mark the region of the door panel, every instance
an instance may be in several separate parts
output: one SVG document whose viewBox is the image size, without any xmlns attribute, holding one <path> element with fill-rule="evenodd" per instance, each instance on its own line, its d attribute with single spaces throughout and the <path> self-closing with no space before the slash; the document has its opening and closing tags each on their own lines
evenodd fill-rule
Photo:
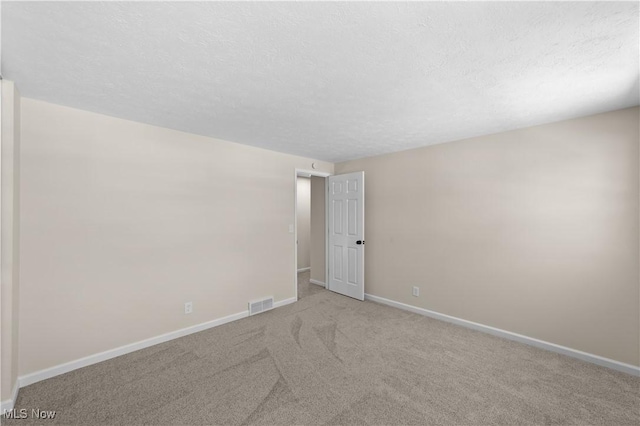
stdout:
<svg viewBox="0 0 640 426">
<path fill-rule="evenodd" d="M 343 201 L 341 200 L 334 200 L 332 203 L 333 207 L 334 221 L 334 227 L 335 225 L 334 234 L 337 235 L 342 235 L 343 231 L 342 223 L 342 219 Z"/>
<path fill-rule="evenodd" d="M 364 301 L 364 172 L 355 172 L 347 174 L 329 177 L 329 233 L 329 290 Z"/>
</svg>

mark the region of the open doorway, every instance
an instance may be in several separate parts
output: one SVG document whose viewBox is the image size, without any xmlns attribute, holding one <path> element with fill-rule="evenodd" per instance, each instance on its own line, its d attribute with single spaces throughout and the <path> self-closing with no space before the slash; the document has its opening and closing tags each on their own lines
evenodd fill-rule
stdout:
<svg viewBox="0 0 640 426">
<path fill-rule="evenodd" d="M 296 244 L 295 267 L 296 277 L 295 281 L 297 298 L 300 299 L 323 291 L 326 286 L 326 237 L 327 233 L 326 214 L 326 177 L 330 174 L 321 172 L 296 170 L 295 201 L 295 213 L 296 219 L 295 232 Z"/>
<path fill-rule="evenodd" d="M 319 292 L 322 288 L 360 300 L 364 300 L 365 290 L 364 266 L 365 256 L 364 222 L 365 218 L 365 190 L 364 171 L 359 171 L 338 175 L 297 169 L 294 176 L 295 248 L 294 278 L 296 299 L 300 299 L 300 286 L 305 285 L 303 293 L 308 290 L 311 294 Z"/>
</svg>

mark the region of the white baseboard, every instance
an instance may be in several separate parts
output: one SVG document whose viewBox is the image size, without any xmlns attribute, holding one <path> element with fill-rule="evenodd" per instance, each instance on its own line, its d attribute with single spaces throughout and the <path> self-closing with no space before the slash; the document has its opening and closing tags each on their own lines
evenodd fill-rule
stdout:
<svg viewBox="0 0 640 426">
<path fill-rule="evenodd" d="M 411 312 L 458 325 L 493 335 L 537 347 L 592 363 L 636 376 L 640 376 L 640 367 L 606 358 L 537 339 L 504 330 L 447 315 L 369 294 L 365 294 L 365 300 L 369 300 Z"/>
<path fill-rule="evenodd" d="M 10 399 L 0 402 L 0 415 L 2 415 L 5 411 L 12 410 L 14 407 L 17 400 L 18 392 L 20 387 L 19 386 L 19 378 L 14 385 L 11 395 L 11 399 Z"/>
<path fill-rule="evenodd" d="M 326 285 L 325 283 L 318 280 L 312 279 L 310 279 L 310 283 L 318 285 L 325 287 L 326 287 Z"/>
<path fill-rule="evenodd" d="M 303 268 L 297 269 L 297 271 L 298 273 L 308 271 L 312 268 L 309 267 L 305 267 L 307 268 Z"/>
<path fill-rule="evenodd" d="M 293 297 L 293 298 L 286 299 L 274 303 L 274 308 L 282 307 L 283 306 L 293 303 L 297 301 L 297 298 Z"/>
<path fill-rule="evenodd" d="M 22 387 L 72 371 L 81 368 L 152 346 L 221 325 L 247 317 L 248 317 L 248 310 L 221 318 L 192 326 L 133 343 L 82 358 L 52 367 L 38 371 L 19 377 L 19 386 Z M 274 302 L 274 309 L 297 301 L 296 297 Z"/>
</svg>

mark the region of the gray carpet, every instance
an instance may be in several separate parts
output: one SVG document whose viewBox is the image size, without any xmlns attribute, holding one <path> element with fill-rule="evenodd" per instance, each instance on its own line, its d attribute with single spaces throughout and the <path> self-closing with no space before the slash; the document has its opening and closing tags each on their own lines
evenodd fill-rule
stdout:
<svg viewBox="0 0 640 426">
<path fill-rule="evenodd" d="M 326 291 L 323 286 L 315 284 L 310 284 L 310 271 L 298 273 L 298 299 L 314 295 L 318 293 L 321 293 Z"/>
<path fill-rule="evenodd" d="M 300 300 L 295 304 L 116 358 L 20 389 L 17 408 L 57 410 L 56 418 L 38 424 L 188 425 L 221 424 L 375 424 L 483 425 L 564 424 L 638 425 L 640 421 L 640 379 L 574 359 L 374 303 L 358 301 L 332 293 L 308 282 L 308 272 L 300 275 Z M 36 424 L 33 420 L 4 420 L 5 425 Z"/>
</svg>

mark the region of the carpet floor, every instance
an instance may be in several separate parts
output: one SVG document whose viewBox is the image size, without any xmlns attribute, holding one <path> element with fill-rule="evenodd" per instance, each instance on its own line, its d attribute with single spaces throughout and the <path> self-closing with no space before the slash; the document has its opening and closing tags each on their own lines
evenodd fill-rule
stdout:
<svg viewBox="0 0 640 426">
<path fill-rule="evenodd" d="M 15 408 L 57 410 L 54 420 L 2 420 L 5 425 L 49 424 L 100 425 L 139 425 L 286 424 L 489 425 L 563 424 L 640 425 L 640 378 L 597 366 L 568 357 L 371 302 L 361 302 L 329 292 L 309 282 L 309 272 L 300 274 L 300 299 L 297 303 L 83 368 L 21 389 Z"/>
</svg>

